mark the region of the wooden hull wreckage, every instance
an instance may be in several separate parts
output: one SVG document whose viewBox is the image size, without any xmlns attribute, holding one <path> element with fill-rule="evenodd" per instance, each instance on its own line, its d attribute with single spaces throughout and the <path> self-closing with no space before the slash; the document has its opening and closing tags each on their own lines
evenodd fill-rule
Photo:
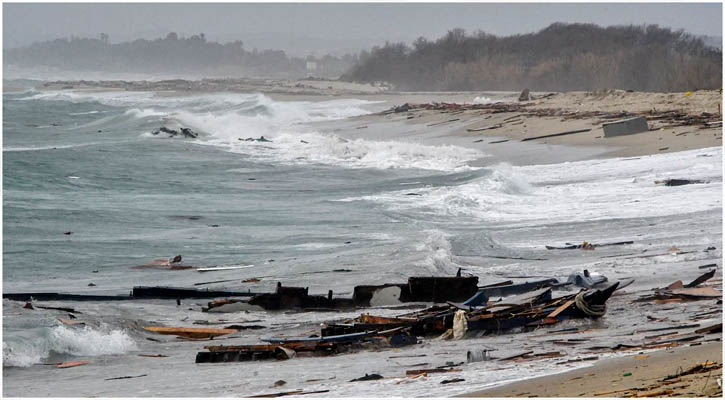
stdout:
<svg viewBox="0 0 725 400">
<path fill-rule="evenodd" d="M 606 302 L 619 286 L 618 282 L 601 289 L 583 289 L 577 293 L 569 294 L 552 299 L 552 287 L 545 287 L 500 301 L 490 302 L 479 305 L 468 305 L 451 301 L 411 313 L 404 314 L 393 318 L 362 314 L 357 318 L 341 323 L 328 324 L 320 329 L 320 336 L 293 338 L 277 337 L 261 339 L 267 344 L 223 346 L 207 346 L 205 351 L 197 353 L 196 363 L 251 361 L 269 359 L 285 360 L 297 356 L 323 356 L 365 349 L 373 349 L 385 347 L 398 347 L 418 343 L 418 337 L 454 337 L 459 338 L 471 335 L 498 334 L 515 330 L 525 331 L 571 318 L 598 318 L 606 314 Z M 477 292 L 467 300 L 482 297 Z"/>
</svg>

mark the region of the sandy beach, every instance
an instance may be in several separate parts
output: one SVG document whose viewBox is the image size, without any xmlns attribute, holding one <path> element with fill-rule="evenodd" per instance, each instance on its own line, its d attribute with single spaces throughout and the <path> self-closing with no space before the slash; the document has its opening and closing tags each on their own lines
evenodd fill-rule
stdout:
<svg viewBox="0 0 725 400">
<path fill-rule="evenodd" d="M 534 140 L 538 144 L 576 146 L 582 148 L 606 148 L 595 157 L 630 157 L 717 146 L 722 144 L 722 125 L 706 126 L 678 126 L 659 120 L 648 121 L 649 131 L 631 135 L 605 138 L 601 124 L 610 121 L 600 118 L 587 116 L 587 112 L 619 113 L 624 111 L 635 114 L 644 114 L 651 111 L 675 110 L 691 115 L 706 113 L 720 115 L 721 100 L 722 94 L 718 91 L 697 91 L 691 94 L 683 93 L 646 93 L 628 92 L 619 90 L 599 93 L 577 92 L 551 94 L 547 98 L 545 93 L 534 93 L 541 99 L 525 102 L 517 102 L 517 93 L 504 93 L 412 94 L 386 99 L 389 103 L 399 105 L 406 103 L 414 104 L 421 102 L 471 103 L 478 95 L 497 101 L 521 105 L 521 110 L 491 114 L 483 110 L 444 111 L 414 110 L 408 112 L 391 114 L 384 117 L 386 122 L 404 122 L 416 127 L 416 131 L 422 143 L 438 141 L 424 135 L 434 125 L 437 134 L 435 139 L 440 139 L 441 131 L 456 144 L 491 153 L 508 152 L 512 146 L 522 147 L 521 140 L 532 137 L 586 129 L 591 131 L 568 135 Z M 553 110 L 560 113 L 572 113 L 565 118 L 553 116 L 538 116 L 533 114 L 542 110 Z M 381 120 L 378 116 L 359 117 L 361 121 L 374 123 Z M 558 162 L 565 161 L 552 154 L 545 162 Z M 537 163 L 543 160 L 529 161 L 515 158 L 514 163 Z M 383 96 L 371 96 L 372 99 L 385 99 Z"/>
<path fill-rule="evenodd" d="M 519 382 L 465 395 L 461 397 L 722 397 L 722 343 L 718 341 L 691 347 L 684 347 L 626 356 L 599 361 L 594 366 Z M 670 379 L 664 379 L 699 365 L 707 367 L 700 371 Z"/>
</svg>

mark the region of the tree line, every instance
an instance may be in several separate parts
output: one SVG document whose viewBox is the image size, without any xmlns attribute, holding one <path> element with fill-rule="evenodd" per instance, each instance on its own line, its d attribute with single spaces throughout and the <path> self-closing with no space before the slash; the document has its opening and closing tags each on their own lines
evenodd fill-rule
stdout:
<svg viewBox="0 0 725 400">
<path fill-rule="evenodd" d="M 360 53 L 358 63 L 341 77 L 345 80 L 363 82 L 387 82 L 402 90 L 519 90 L 526 88 L 537 91 L 596 90 L 608 88 L 628 89 L 642 91 L 682 91 L 721 88 L 722 76 L 722 51 L 705 44 L 702 39 L 678 30 L 673 30 L 655 25 L 602 27 L 592 24 L 573 24 L 555 23 L 535 33 L 501 37 L 479 31 L 469 35 L 462 29 L 453 29 L 435 41 L 420 37 L 410 46 L 404 43 L 388 43 Z"/>
<path fill-rule="evenodd" d="M 4 63 L 20 66 L 46 66 L 69 70 L 158 73 L 182 73 L 211 74 L 229 76 L 300 77 L 307 75 L 307 61 L 314 61 L 317 67 L 314 72 L 315 76 L 337 77 L 357 62 L 357 55 L 313 57 L 290 57 L 281 50 L 245 50 L 241 41 L 230 42 L 223 44 L 207 40 L 203 33 L 184 38 L 171 31 L 166 37 L 152 40 L 143 39 L 115 44 L 109 42 L 109 36 L 102 32 L 98 38 L 61 38 L 49 41 L 35 43 L 28 47 L 3 50 Z"/>
</svg>

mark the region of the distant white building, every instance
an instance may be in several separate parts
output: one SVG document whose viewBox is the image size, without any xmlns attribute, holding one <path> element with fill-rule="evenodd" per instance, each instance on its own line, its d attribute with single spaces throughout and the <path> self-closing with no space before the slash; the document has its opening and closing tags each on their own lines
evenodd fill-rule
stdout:
<svg viewBox="0 0 725 400">
<path fill-rule="evenodd" d="M 306 63 L 306 67 L 308 76 L 312 76 L 317 70 L 317 62 L 313 61 L 307 61 Z"/>
</svg>

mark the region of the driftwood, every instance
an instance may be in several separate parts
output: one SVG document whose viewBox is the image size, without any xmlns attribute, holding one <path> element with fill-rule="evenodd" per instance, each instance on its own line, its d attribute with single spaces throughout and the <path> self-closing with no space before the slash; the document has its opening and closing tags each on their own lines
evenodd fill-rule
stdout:
<svg viewBox="0 0 725 400">
<path fill-rule="evenodd" d="M 555 137 L 580 133 L 591 131 L 591 129 L 581 129 L 579 130 L 575 130 L 558 133 L 544 135 L 532 137 L 528 137 L 523 139 L 520 140 L 522 141 L 527 141 L 546 138 Z"/>
<path fill-rule="evenodd" d="M 495 125 L 479 128 L 467 129 L 468 132 L 477 132 L 481 131 L 497 129 L 502 127 L 502 125 L 501 124 L 497 124 Z"/>
</svg>

